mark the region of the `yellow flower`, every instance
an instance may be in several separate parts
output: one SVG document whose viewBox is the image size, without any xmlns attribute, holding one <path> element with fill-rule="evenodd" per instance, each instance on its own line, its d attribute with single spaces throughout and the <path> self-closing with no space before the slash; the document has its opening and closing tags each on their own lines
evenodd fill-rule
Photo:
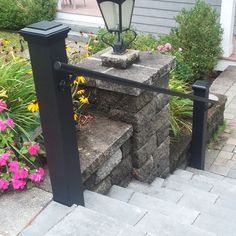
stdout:
<svg viewBox="0 0 236 236">
<path fill-rule="evenodd" d="M 92 46 L 91 46 L 88 44 L 86 44 L 85 47 L 86 50 L 92 50 Z"/>
<path fill-rule="evenodd" d="M 66 47 L 66 51 L 71 51 L 73 49 L 70 47 Z"/>
<path fill-rule="evenodd" d="M 27 107 L 28 110 L 32 112 L 37 112 L 39 110 L 39 106 L 37 101 L 33 100 Z"/>
<path fill-rule="evenodd" d="M 33 74 L 32 69 L 27 72 L 28 75 L 32 75 Z"/>
<path fill-rule="evenodd" d="M 81 83 L 85 83 L 86 80 L 84 76 L 77 76 L 73 83 L 75 85 L 79 85 Z"/>
<path fill-rule="evenodd" d="M 82 90 L 78 90 L 76 94 L 79 95 L 81 95 L 85 93 L 85 90 L 81 89 Z"/>
<path fill-rule="evenodd" d="M 83 104 L 88 104 L 89 103 L 88 98 L 82 95 L 83 96 L 79 97 L 79 101 Z"/>
<path fill-rule="evenodd" d="M 75 112 L 73 117 L 74 119 L 74 121 L 76 121 L 78 120 L 78 116 Z"/>
<path fill-rule="evenodd" d="M 8 40 L 4 40 L 4 44 L 6 45 L 10 44 L 10 41 Z"/>
<path fill-rule="evenodd" d="M 7 95 L 7 91 L 3 89 L 1 90 L 0 91 L 0 97 L 7 97 L 5 98 L 9 97 Z"/>
</svg>

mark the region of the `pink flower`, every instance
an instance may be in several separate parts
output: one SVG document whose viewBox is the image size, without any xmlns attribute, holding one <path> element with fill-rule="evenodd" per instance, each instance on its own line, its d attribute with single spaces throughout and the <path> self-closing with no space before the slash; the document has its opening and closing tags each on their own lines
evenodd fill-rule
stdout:
<svg viewBox="0 0 236 236">
<path fill-rule="evenodd" d="M 19 167 L 19 163 L 17 161 L 13 161 L 9 163 L 10 171 L 14 173 L 18 171 Z"/>
<path fill-rule="evenodd" d="M 21 170 L 17 171 L 14 172 L 14 174 L 13 178 L 16 179 L 23 179 L 28 177 L 28 169 L 25 167 L 24 166 Z"/>
<path fill-rule="evenodd" d="M 7 127 L 4 121 L 2 120 L 0 120 L 0 131 L 4 132 L 5 131 Z"/>
<path fill-rule="evenodd" d="M 0 156 L 0 166 L 5 166 L 6 165 L 6 161 L 10 158 L 10 154 L 6 153 L 2 154 Z"/>
<path fill-rule="evenodd" d="M 31 181 L 37 183 L 41 182 L 43 178 L 44 174 L 44 169 L 40 167 L 38 171 L 37 169 L 30 177 Z"/>
<path fill-rule="evenodd" d="M 6 190 L 9 186 L 9 182 L 8 181 L 4 179 L 0 179 L 0 189 Z"/>
<path fill-rule="evenodd" d="M 28 149 L 29 154 L 32 156 L 37 154 L 40 149 L 40 146 L 35 144 L 32 144 Z"/>
<path fill-rule="evenodd" d="M 6 104 L 3 100 L 4 99 L 0 99 L 0 112 L 1 112 L 6 109 L 7 109 L 7 105 Z"/>
<path fill-rule="evenodd" d="M 172 45 L 170 43 L 166 43 L 164 47 L 166 48 L 164 49 L 171 50 L 172 49 Z"/>
<path fill-rule="evenodd" d="M 15 179 L 14 176 L 11 180 L 13 187 L 15 190 L 20 189 L 24 189 L 25 185 L 26 185 L 26 181 L 22 180 Z"/>
<path fill-rule="evenodd" d="M 158 51 L 162 52 L 164 48 L 164 46 L 163 45 L 159 45 L 157 48 Z"/>
<path fill-rule="evenodd" d="M 10 127 L 13 127 L 15 123 L 14 122 L 11 118 L 8 118 L 5 122 L 6 125 Z"/>
</svg>

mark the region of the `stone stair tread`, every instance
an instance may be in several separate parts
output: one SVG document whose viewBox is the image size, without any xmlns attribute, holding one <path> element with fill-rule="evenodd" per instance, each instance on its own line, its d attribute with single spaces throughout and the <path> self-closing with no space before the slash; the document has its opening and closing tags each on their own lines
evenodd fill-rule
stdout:
<svg viewBox="0 0 236 236">
<path fill-rule="evenodd" d="M 190 185 L 194 187 L 200 188 L 204 191 L 210 192 L 222 196 L 228 195 L 228 194 L 233 196 L 236 197 L 236 185 L 229 183 L 228 183 L 223 180 L 218 180 L 212 181 L 211 177 L 197 175 L 193 175 L 191 179 L 187 179 L 177 174 L 176 176 L 175 174 L 170 176 L 169 175 L 168 179 L 181 183 L 189 184 Z"/>
<path fill-rule="evenodd" d="M 190 171 L 194 174 L 196 175 L 203 176 L 213 179 L 220 181 L 221 180 L 223 182 L 231 184 L 236 185 L 236 179 L 228 177 L 218 174 L 217 174 L 210 172 L 202 170 L 194 169 L 196 168 L 187 167 L 186 171 L 187 170 Z"/>
<path fill-rule="evenodd" d="M 157 212 L 166 216 L 168 216 L 184 224 L 192 224 L 199 214 L 199 212 L 185 207 L 183 207 L 174 203 L 165 201 L 145 194 L 137 192 L 135 192 L 132 196 L 128 203 L 139 207 L 148 211 L 149 212 Z"/>
<path fill-rule="evenodd" d="M 210 232 L 212 232 L 218 235 L 219 236 L 231 236 L 236 235 L 236 227 L 235 223 L 225 220 L 216 216 L 210 216 L 209 214 L 201 213 L 194 223 L 193 225 Z M 235 218 L 234 221 L 236 220 Z"/>
<path fill-rule="evenodd" d="M 226 195 L 228 196 L 223 196 L 222 198 L 222 196 L 217 200 L 215 204 L 216 206 L 220 206 L 226 208 L 228 208 L 232 210 L 236 211 L 236 200 L 235 195 L 231 196 L 233 195 Z"/>
<path fill-rule="evenodd" d="M 56 236 L 72 235 L 91 236 L 89 235 L 96 236 L 102 236 L 100 235 L 107 236 L 115 235 L 124 236 L 144 236 L 148 235 L 144 232 L 139 231 L 141 230 L 136 229 L 132 226 L 125 224 L 119 222 L 114 219 L 86 208 L 79 206 L 61 221 L 48 231 L 45 235 L 48 236 Z"/>
<path fill-rule="evenodd" d="M 191 171 L 180 169 L 176 169 L 173 174 L 174 175 L 180 176 L 181 177 L 185 179 L 191 179 L 194 174 L 194 173 L 191 172 Z"/>
<path fill-rule="evenodd" d="M 177 190 L 182 192 L 186 195 L 193 196 L 197 196 L 199 200 L 200 199 L 203 199 L 215 202 L 216 200 L 219 196 L 219 195 L 214 193 L 208 192 L 198 188 L 192 186 L 191 183 L 182 181 L 178 181 L 178 179 L 176 178 L 169 178 L 164 182 L 163 187 L 170 189 L 172 189 Z"/>
<path fill-rule="evenodd" d="M 153 207 L 148 207 L 147 211 L 149 212 L 134 226 L 143 231 L 147 231 L 152 233 L 156 235 L 161 235 L 165 236 L 174 235 L 182 235 L 184 231 L 185 235 L 208 235 L 212 235 L 213 236 L 214 234 L 203 231 L 197 228 L 190 225 L 193 222 L 186 222 L 189 224 L 182 224 L 177 218 L 177 217 L 170 216 L 163 214 L 159 214 L 164 212 L 161 212 L 160 208 L 156 208 L 159 210 L 153 209 Z M 112 186 L 112 187 L 108 194 L 110 197 L 117 198 L 120 200 L 128 201 L 132 196 L 132 195 L 136 193 L 130 189 L 124 188 L 117 186 Z M 127 197 L 122 197 L 122 193 L 126 196 Z M 145 197 L 145 201 L 149 201 L 150 197 L 147 200 Z M 171 203 L 171 207 L 173 206 Z M 197 213 L 196 216 L 198 215 Z"/>
<path fill-rule="evenodd" d="M 132 205 L 126 203 L 106 196 L 93 192 L 87 190 L 84 192 L 85 202 L 85 207 L 91 210 L 95 211 L 113 218 L 123 223 L 125 223 L 130 225 L 134 225 L 148 212 L 144 210 Z"/>
<path fill-rule="evenodd" d="M 107 196 L 127 203 L 131 197 L 134 193 L 135 192 L 131 189 L 127 188 L 125 188 L 115 185 L 113 185 L 110 189 L 108 193 L 107 192 Z"/>
<path fill-rule="evenodd" d="M 128 189 L 132 189 L 133 191 L 140 192 L 144 193 L 157 198 L 172 202 L 176 202 L 175 203 L 180 200 L 183 195 L 180 191 L 164 188 L 161 187 L 164 182 L 164 179 L 158 178 L 156 178 L 150 185 L 148 184 L 136 181 L 132 181 L 128 186 Z"/>
<path fill-rule="evenodd" d="M 23 230 L 19 235 L 22 236 L 32 236 L 32 235 L 36 236 L 40 236 L 44 235 L 47 231 L 60 221 L 75 209 L 76 206 L 68 207 L 64 205 L 58 203 L 54 201 L 52 201 L 47 206 L 31 223 L 28 227 Z"/>
<path fill-rule="evenodd" d="M 214 186 L 212 185 L 214 184 L 205 183 L 197 180 L 182 178 L 181 176 L 177 175 L 171 175 L 166 179 L 167 181 L 171 180 L 177 182 L 181 184 L 181 183 L 191 185 L 193 187 L 203 191 L 210 192 Z"/>
<path fill-rule="evenodd" d="M 187 167 L 186 170 L 187 171 L 194 173 L 192 174 L 197 174 L 202 175 L 208 177 L 210 177 L 214 179 L 220 180 L 224 179 L 224 176 L 210 172 L 202 170 L 199 170 L 191 167 Z"/>
<path fill-rule="evenodd" d="M 184 236 L 182 235 L 189 236 L 216 236 L 214 233 L 208 232 L 197 227 L 191 225 L 183 224 L 176 220 L 172 220 L 165 216 L 160 216 L 160 214 L 157 214 L 152 212 L 148 212 L 137 224 L 135 227 L 140 230 L 145 231 L 151 232 L 155 235 L 168 236 Z"/>
<path fill-rule="evenodd" d="M 232 178 L 223 176 L 221 175 L 216 174 L 205 171 L 192 168 L 186 168 L 189 170 L 194 174 L 192 178 L 201 180 L 201 181 L 215 184 L 217 183 L 221 183 L 228 184 L 229 188 L 231 187 L 230 185 L 236 185 L 236 180 Z"/>
</svg>

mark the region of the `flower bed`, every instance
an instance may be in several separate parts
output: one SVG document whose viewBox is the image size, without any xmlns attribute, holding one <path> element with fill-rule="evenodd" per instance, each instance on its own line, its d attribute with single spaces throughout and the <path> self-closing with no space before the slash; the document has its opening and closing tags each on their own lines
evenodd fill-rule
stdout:
<svg viewBox="0 0 236 236">
<path fill-rule="evenodd" d="M 41 148 L 37 143 L 31 141 L 27 141 L 22 142 L 18 141 L 18 134 L 16 131 L 17 125 L 13 119 L 11 119 L 11 115 L 8 107 L 6 103 L 3 99 L 0 99 L 0 137 L 1 141 L 0 148 L 0 190 L 6 190 L 12 188 L 16 190 L 19 189 L 29 188 L 38 183 L 43 179 L 44 174 L 44 170 L 40 161 L 39 154 L 43 155 L 44 153 Z"/>
</svg>

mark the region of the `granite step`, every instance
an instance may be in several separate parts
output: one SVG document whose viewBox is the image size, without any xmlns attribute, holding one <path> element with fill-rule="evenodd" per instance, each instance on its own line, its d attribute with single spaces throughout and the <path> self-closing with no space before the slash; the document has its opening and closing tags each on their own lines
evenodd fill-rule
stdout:
<svg viewBox="0 0 236 236">
<path fill-rule="evenodd" d="M 79 206 L 62 220 L 47 232 L 44 236 L 56 236 L 54 235 L 61 236 L 69 235 L 90 236 L 102 236 L 100 235 L 107 236 L 115 235 L 124 236 L 154 236 L 141 231 L 137 229 L 132 226 L 119 222 L 112 218 L 83 207 Z"/>
<path fill-rule="evenodd" d="M 175 174 L 168 176 L 168 177 L 165 182 L 172 181 L 176 182 L 180 184 L 185 184 L 197 189 L 200 190 L 207 192 L 209 192 L 213 189 L 214 185 L 209 183 L 205 183 L 200 181 L 191 179 L 187 179 L 178 175 L 174 175 Z M 162 184 L 164 185 L 167 183 Z"/>
<path fill-rule="evenodd" d="M 186 184 L 190 186 L 194 186 L 196 188 L 200 189 L 204 191 L 209 192 L 216 194 L 217 194 L 223 197 L 228 195 L 236 198 L 236 185 L 220 180 L 211 181 L 210 177 L 204 176 L 193 175 L 191 179 L 188 179 L 178 174 L 175 174 L 168 177 L 167 180 L 172 180 L 179 183 L 180 184 Z"/>
<path fill-rule="evenodd" d="M 158 178 L 156 178 L 150 185 L 145 183 L 142 183 L 138 181 L 134 180 L 129 184 L 127 188 L 137 192 L 139 192 L 150 195 L 151 196 L 156 197 L 163 200 L 174 202 L 176 203 L 177 202 L 182 198 L 183 194 L 182 192 L 166 188 L 162 188 L 162 184 L 164 183 L 164 179 Z"/>
<path fill-rule="evenodd" d="M 134 205 L 138 207 L 146 210 L 149 212 L 157 212 L 176 220 L 182 223 L 187 224 L 192 224 L 199 214 L 199 212 L 194 210 L 189 209 L 178 205 L 174 203 L 165 201 L 139 192 L 134 192 L 128 200 L 128 203 Z M 124 191 L 124 195 L 127 194 L 126 189 L 122 188 L 119 189 L 119 194 L 115 194 L 118 192 L 112 190 L 108 193 L 110 197 L 121 200 L 120 196 L 122 191 Z"/>
<path fill-rule="evenodd" d="M 187 170 L 189 172 L 193 173 L 193 178 L 198 179 L 204 182 L 212 183 L 223 182 L 221 183 L 226 183 L 234 185 L 236 185 L 236 180 L 232 178 L 228 177 L 227 177 L 220 175 L 205 171 L 192 168 L 188 167 Z M 180 171 L 184 171 L 182 170 L 177 170 Z"/>
<path fill-rule="evenodd" d="M 212 203 L 213 204 L 215 203 L 219 196 L 218 194 L 217 194 L 202 190 L 202 188 L 198 188 L 195 186 L 193 187 L 190 182 L 185 182 L 184 180 L 177 177 L 172 177 L 167 179 L 166 179 L 164 183 L 163 184 L 163 188 L 166 188 L 182 192 L 184 195 L 184 197 L 188 197 L 186 196 L 193 197 L 193 196 L 198 198 L 196 199 L 200 200 L 204 199 L 207 201 Z"/>
<path fill-rule="evenodd" d="M 210 232 L 214 233 L 218 236 L 232 236 L 236 235 L 236 228 L 235 221 L 236 219 L 234 219 L 234 223 L 231 221 L 230 223 L 228 220 L 220 218 L 217 216 L 209 216 L 209 214 L 207 214 L 201 213 L 194 223 L 193 225 Z"/>
<path fill-rule="evenodd" d="M 32 221 L 33 222 L 18 235 L 21 236 L 33 236 L 31 235 L 38 236 L 42 236 L 49 231 L 52 227 L 63 219 L 76 208 L 76 206 L 68 207 L 64 205 L 58 203 L 54 201 L 53 201 Z"/>
<path fill-rule="evenodd" d="M 113 198 L 125 201 L 129 201 L 130 204 L 138 205 L 143 208 L 147 210 L 147 214 L 134 226 L 143 231 L 147 231 L 152 233 L 156 235 L 162 235 L 169 236 L 171 235 L 180 236 L 184 234 L 193 236 L 204 235 L 215 235 L 199 228 L 195 227 L 191 225 L 197 218 L 199 214 L 194 211 L 189 211 L 182 207 L 179 208 L 176 204 L 170 203 L 166 203 L 166 205 L 161 205 L 159 200 L 151 197 L 146 194 L 137 193 L 130 189 L 124 188 L 117 186 L 112 186 L 111 190 L 109 191 L 108 195 Z M 175 207 L 179 209 L 179 215 L 177 211 Z M 183 214 L 180 216 L 180 210 Z M 136 197 L 137 194 L 142 196 L 141 196 Z M 171 214 L 170 209 L 173 209 Z M 131 200 L 133 196 L 135 199 Z M 190 215 L 193 213 L 195 215 Z"/>
<path fill-rule="evenodd" d="M 141 208 L 126 203 L 97 193 L 86 190 L 84 193 L 85 201 L 85 207 L 87 208 L 108 216 L 113 218 L 123 223 L 125 223 L 130 225 L 134 225 L 138 223 L 144 216 L 147 212 L 146 210 L 140 209 Z"/>
</svg>

